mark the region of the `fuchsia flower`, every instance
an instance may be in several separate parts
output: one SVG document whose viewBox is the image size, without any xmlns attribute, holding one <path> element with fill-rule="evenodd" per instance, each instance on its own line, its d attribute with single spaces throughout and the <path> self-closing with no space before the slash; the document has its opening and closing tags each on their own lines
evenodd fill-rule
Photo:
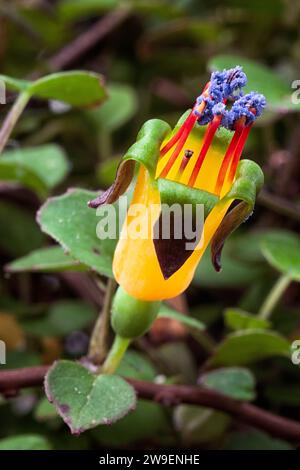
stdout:
<svg viewBox="0 0 300 470">
<path fill-rule="evenodd" d="M 220 268 L 219 258 L 224 239 L 252 212 L 257 192 L 263 184 L 263 175 L 258 165 L 248 160 L 239 161 L 253 123 L 262 112 L 266 104 L 264 96 L 253 92 L 244 95 L 241 90 L 246 83 L 246 76 L 240 67 L 220 72 L 214 72 L 192 109 L 184 115 L 172 132 L 167 124 L 160 120 L 152 120 L 145 123 L 138 136 L 137 141 L 126 153 L 119 167 L 114 184 L 104 193 L 89 203 L 90 207 L 97 207 L 102 204 L 112 203 L 125 191 L 131 181 L 135 162 L 140 163 L 134 195 L 122 230 L 130 234 L 130 229 L 137 221 L 131 210 L 136 203 L 144 206 L 144 212 L 139 215 L 142 223 L 148 224 L 150 212 L 153 222 L 149 227 L 146 238 L 121 237 L 116 248 L 113 263 L 113 269 L 116 280 L 127 293 L 136 298 L 147 301 L 155 301 L 173 297 L 184 291 L 191 282 L 196 268 L 207 246 L 211 241 L 213 262 L 216 268 Z M 162 204 L 166 201 L 170 203 L 204 204 L 205 226 L 200 228 L 195 249 L 187 249 L 184 237 L 180 240 L 170 237 L 167 241 L 153 235 L 162 215 Z M 229 212 L 230 206 L 237 199 L 242 202 Z"/>
</svg>

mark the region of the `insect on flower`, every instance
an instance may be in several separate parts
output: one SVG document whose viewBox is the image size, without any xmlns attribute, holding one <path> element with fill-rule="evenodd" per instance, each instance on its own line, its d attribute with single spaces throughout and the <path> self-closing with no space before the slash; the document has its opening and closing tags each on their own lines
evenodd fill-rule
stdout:
<svg viewBox="0 0 300 470">
<path fill-rule="evenodd" d="M 263 184 L 263 175 L 259 165 L 249 160 L 239 161 L 253 123 L 261 114 L 266 104 L 264 96 L 255 92 L 243 94 L 242 89 L 247 80 L 242 68 L 238 66 L 232 69 L 212 73 L 211 78 L 191 110 L 184 114 L 172 132 L 164 121 L 154 119 L 145 123 L 137 137 L 137 141 L 127 152 L 120 163 L 114 184 L 88 205 L 92 207 L 115 202 L 127 188 L 133 177 L 135 161 L 140 163 L 135 190 L 123 228 L 127 230 L 136 223 L 136 218 L 130 209 L 135 204 L 143 205 L 144 211 L 138 222 L 147 224 L 151 211 L 152 222 L 145 238 L 121 237 L 114 253 L 113 269 L 116 280 L 128 294 L 140 300 L 153 301 L 174 297 L 184 291 L 191 282 L 196 268 L 207 246 L 211 242 L 212 260 L 216 270 L 220 269 L 220 254 L 226 237 L 252 213 L 257 193 Z M 164 203 L 191 204 L 193 208 L 200 204 L 204 207 L 204 226 L 199 227 L 194 249 L 187 248 L 185 237 L 177 238 L 171 234 L 167 240 L 155 235 L 163 214 Z M 235 200 L 241 201 L 234 208 L 230 207 Z"/>
</svg>

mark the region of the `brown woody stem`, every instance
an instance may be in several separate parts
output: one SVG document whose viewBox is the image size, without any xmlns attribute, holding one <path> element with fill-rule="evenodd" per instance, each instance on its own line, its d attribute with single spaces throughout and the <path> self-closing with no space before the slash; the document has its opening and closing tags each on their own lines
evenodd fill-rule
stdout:
<svg viewBox="0 0 300 470">
<path fill-rule="evenodd" d="M 204 406 L 228 413 L 233 417 L 247 424 L 266 431 L 275 436 L 294 441 L 300 441 L 300 422 L 283 417 L 277 415 L 251 404 L 235 400 L 219 393 L 215 391 L 198 386 L 176 385 L 164 385 L 132 379 L 126 379 L 135 389 L 139 397 L 158 402 L 162 404 L 175 405 L 182 403 Z M 22 388 L 37 386 L 43 384 L 44 377 L 50 366 L 39 366 L 0 372 L 0 392 L 5 393 L 18 390 Z"/>
</svg>

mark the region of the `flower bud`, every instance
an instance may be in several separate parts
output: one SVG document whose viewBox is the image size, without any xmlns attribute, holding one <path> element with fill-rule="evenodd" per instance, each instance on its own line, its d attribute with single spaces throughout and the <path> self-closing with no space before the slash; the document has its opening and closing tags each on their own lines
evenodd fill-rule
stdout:
<svg viewBox="0 0 300 470">
<path fill-rule="evenodd" d="M 132 339 L 141 336 L 150 328 L 158 313 L 160 302 L 143 301 L 133 297 L 130 295 L 120 286 L 115 294 L 112 306 L 112 316 L 111 320 L 113 329 L 115 333 L 124 338 L 128 338 Z"/>
</svg>

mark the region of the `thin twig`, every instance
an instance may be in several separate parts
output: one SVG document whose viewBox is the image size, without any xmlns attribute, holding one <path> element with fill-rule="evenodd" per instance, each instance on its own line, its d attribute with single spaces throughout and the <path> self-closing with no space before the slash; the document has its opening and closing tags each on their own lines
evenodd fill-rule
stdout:
<svg viewBox="0 0 300 470">
<path fill-rule="evenodd" d="M 271 210 L 279 214 L 290 218 L 300 223 L 300 207 L 298 207 L 294 204 L 283 198 L 274 194 L 272 194 L 265 190 L 262 190 L 258 197 L 258 203 Z"/>
<path fill-rule="evenodd" d="M 102 308 L 104 295 L 98 284 L 86 273 L 78 272 L 66 272 L 68 271 L 57 274 L 63 281 L 67 283 L 74 292 L 90 304 L 96 307 L 97 309 Z"/>
<path fill-rule="evenodd" d="M 118 26 L 129 16 L 130 12 L 129 8 L 121 8 L 106 15 L 95 23 L 86 31 L 63 48 L 51 58 L 47 62 L 51 70 L 55 71 L 63 69 L 69 66 L 82 56 L 109 33 Z"/>
<path fill-rule="evenodd" d="M 176 405 L 183 403 L 207 407 L 228 413 L 235 418 L 245 423 L 266 431 L 275 436 L 294 441 L 300 441 L 300 422 L 276 415 L 251 404 L 238 401 L 223 395 L 215 391 L 198 386 L 176 385 L 164 385 L 132 379 L 126 379 L 135 389 L 140 398 L 156 401 L 164 405 Z M 23 388 L 43 385 L 45 373 L 46 374 L 50 366 L 38 366 L 36 367 L 24 368 L 0 372 L 0 392 L 4 393 L 18 390 Z"/>
<path fill-rule="evenodd" d="M 3 151 L 17 122 L 28 102 L 30 98 L 30 96 L 27 92 L 23 91 L 19 95 L 9 112 L 6 116 L 3 122 L 0 132 L 0 154 Z"/>
<path fill-rule="evenodd" d="M 107 354 L 108 348 L 108 342 L 110 319 L 110 312 L 113 295 L 116 287 L 116 283 L 114 279 L 109 279 L 107 285 L 105 294 L 103 302 L 103 307 L 94 327 L 90 342 L 89 352 L 88 356 L 93 363 L 98 364 L 102 363 Z"/>
</svg>

